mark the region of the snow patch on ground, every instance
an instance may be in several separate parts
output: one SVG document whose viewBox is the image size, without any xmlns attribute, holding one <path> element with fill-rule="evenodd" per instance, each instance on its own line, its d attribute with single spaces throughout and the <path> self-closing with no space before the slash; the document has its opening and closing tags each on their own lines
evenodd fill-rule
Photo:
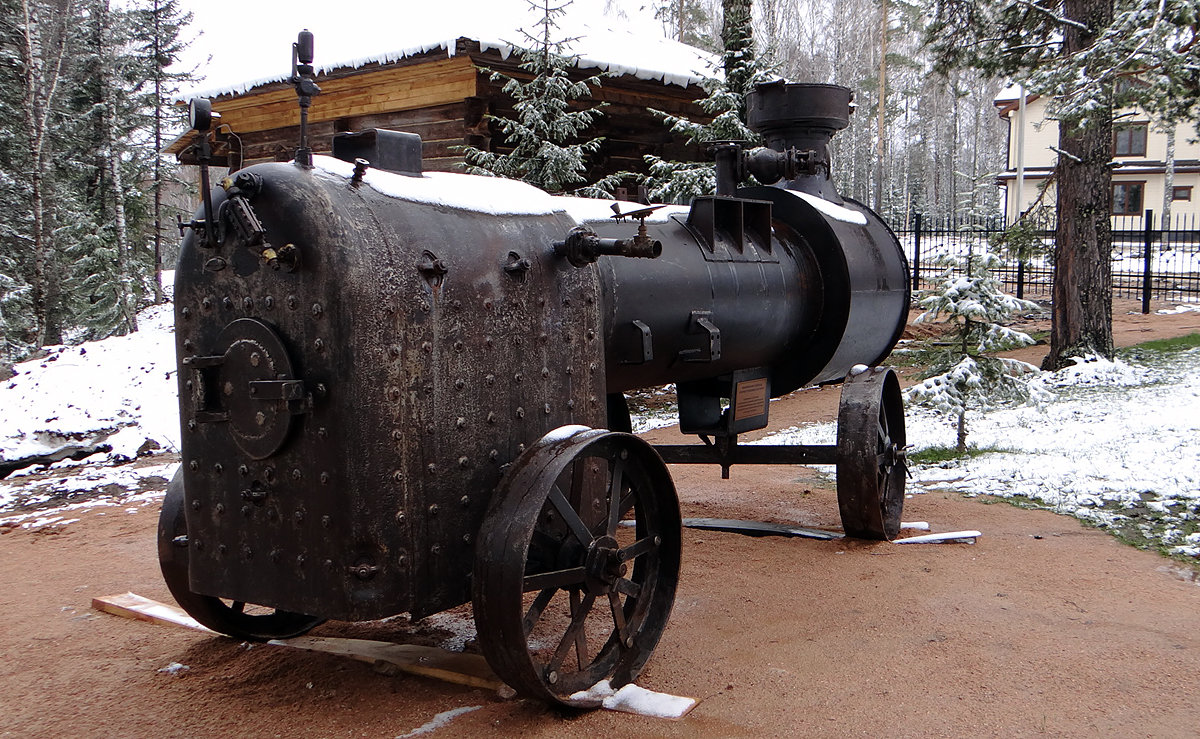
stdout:
<svg viewBox="0 0 1200 739">
<path fill-rule="evenodd" d="M 477 635 L 474 619 L 468 614 L 454 611 L 445 611 L 426 616 L 421 620 L 421 624 L 439 630 L 447 632 L 451 635 L 441 641 L 437 646 L 449 651 L 462 652 L 468 642 L 475 639 Z"/>
<path fill-rule="evenodd" d="M 567 699 L 588 706 L 594 705 L 598 700 L 605 709 L 659 718 L 680 718 L 693 708 L 698 702 L 694 699 L 652 691 L 630 683 L 619 689 L 614 689 L 608 680 L 601 680 L 587 690 L 575 692 Z"/>
<path fill-rule="evenodd" d="M 1164 315 L 1170 315 L 1191 312 L 1200 312 L 1200 305 L 1188 304 L 1181 304 L 1169 309 L 1159 309 L 1155 314 Z"/>
<path fill-rule="evenodd" d="M 166 486 L 178 467 L 177 462 L 144 466 L 123 465 L 116 467 L 77 463 L 80 469 L 77 475 L 32 481 L 22 477 L 11 477 L 0 481 L 0 526 L 15 526 L 31 529 L 53 526 L 60 527 L 79 520 L 66 515 L 101 508 L 123 508 L 125 513 L 137 513 L 144 506 L 157 502 L 162 496 Z"/>
<path fill-rule="evenodd" d="M 1041 405 L 970 413 L 968 443 L 980 448 L 1001 450 L 972 458 L 933 465 L 912 465 L 909 492 L 951 489 L 970 495 L 982 494 L 1024 499 L 1037 506 L 1076 517 L 1094 525 L 1140 535 L 1149 543 L 1176 554 L 1200 556 L 1200 374 L 1200 350 L 1145 357 L 1140 363 L 1077 360 L 1076 365 L 1046 376 L 1043 381 L 1056 392 L 1052 400 Z M 910 453 L 935 446 L 954 447 L 956 430 L 946 418 L 920 408 L 908 408 L 906 422 Z M 834 423 L 789 428 L 759 441 L 766 444 L 834 444 L 837 435 Z"/>
<path fill-rule="evenodd" d="M 432 733 L 446 726 L 455 718 L 459 716 L 482 708 L 481 704 L 474 706 L 465 706 L 441 712 L 435 715 L 434 718 L 414 730 L 398 736 L 397 739 L 407 739 Z"/>
<path fill-rule="evenodd" d="M 178 418 L 172 306 L 165 304 L 148 308 L 138 315 L 140 331 L 129 335 L 73 346 L 47 346 L 46 355 L 14 365 L 15 376 L 0 384 L 0 462 L 52 453 L 65 447 L 103 443 L 113 447 L 107 458 L 131 460 L 146 443 L 168 450 L 178 450 L 180 432 Z"/>
</svg>

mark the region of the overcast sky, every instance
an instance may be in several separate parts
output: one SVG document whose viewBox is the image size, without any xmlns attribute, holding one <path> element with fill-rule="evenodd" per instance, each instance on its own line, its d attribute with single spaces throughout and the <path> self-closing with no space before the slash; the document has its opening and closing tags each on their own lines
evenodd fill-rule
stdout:
<svg viewBox="0 0 1200 739">
<path fill-rule="evenodd" d="M 200 89 L 218 88 L 290 72 L 291 45 L 300 29 L 307 28 L 315 34 L 316 64 L 344 61 L 461 36 L 489 35 L 497 40 L 516 41 L 513 29 L 534 24 L 537 18 L 525 0 L 260 0 L 253 2 L 222 2 L 183 0 L 182 4 L 194 14 L 193 35 L 199 34 L 185 58 L 205 77 Z M 572 23 L 585 22 L 601 27 L 634 27 L 655 38 L 662 35 L 661 24 L 653 19 L 648 0 L 575 0 L 567 10 Z"/>
</svg>

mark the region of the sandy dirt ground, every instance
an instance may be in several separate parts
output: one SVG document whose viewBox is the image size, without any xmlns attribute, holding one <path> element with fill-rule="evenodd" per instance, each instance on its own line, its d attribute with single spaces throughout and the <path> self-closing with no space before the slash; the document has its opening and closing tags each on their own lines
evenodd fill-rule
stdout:
<svg viewBox="0 0 1200 739">
<path fill-rule="evenodd" d="M 1200 724 L 1200 590 L 1193 572 L 1155 554 L 1137 551 L 1070 518 L 954 494 L 921 494 L 907 500 L 904 519 L 929 521 L 935 531 L 978 529 L 984 534 L 976 544 L 918 545 L 773 538 L 684 530 L 681 582 L 670 625 L 639 683 L 648 688 L 701 699 L 690 715 L 676 722 L 605 711 L 576 714 L 420 677 L 380 674 L 364 663 L 119 618 L 90 609 L 92 597 L 128 591 L 169 602 L 158 570 L 154 542 L 158 504 L 95 510 L 62 528 L 0 532 L 0 737 L 397 737 L 415 731 L 444 711 L 475 706 L 431 733 L 440 736 L 964 737 L 969 736 L 1192 737 Z M 724 482 L 715 468 L 674 467 L 684 515 L 734 517 L 837 528 L 837 505 L 830 485 L 803 468 L 736 468 Z M 1200 313 L 1159 316 L 1126 315 L 1133 303 L 1115 309 L 1119 344 L 1200 331 Z M 328 623 L 313 633 L 429 643 L 441 636 L 435 628 L 398 620 L 369 624 Z M 834 416 L 837 390 L 807 391 L 772 406 L 773 428 Z M 676 442 L 677 433 L 661 429 L 651 440 Z M 159 671 L 174 662 L 188 667 L 173 674 Z"/>
</svg>

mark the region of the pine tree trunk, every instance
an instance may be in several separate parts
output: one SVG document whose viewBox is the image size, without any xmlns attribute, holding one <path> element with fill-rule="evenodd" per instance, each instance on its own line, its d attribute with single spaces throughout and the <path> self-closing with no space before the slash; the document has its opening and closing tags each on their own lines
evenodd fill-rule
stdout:
<svg viewBox="0 0 1200 739">
<path fill-rule="evenodd" d="M 161 55 L 162 29 L 160 24 L 162 9 L 159 0 L 153 0 L 151 11 L 153 15 L 154 93 L 154 153 L 153 183 L 154 197 L 153 212 L 154 234 L 153 246 L 154 276 L 154 304 L 164 303 L 164 292 L 162 286 L 162 227 L 161 223 L 162 203 L 162 164 L 163 98 L 162 85 L 164 72 Z"/>
<path fill-rule="evenodd" d="M 105 167 L 108 171 L 109 196 L 112 201 L 114 218 L 117 285 L 118 310 L 122 317 L 124 333 L 129 333 L 137 330 L 129 251 L 130 250 L 124 199 L 124 188 L 120 157 L 120 144 L 117 128 L 117 88 L 109 67 L 116 62 L 112 51 L 108 48 L 107 37 L 111 35 L 109 0 L 98 0 L 96 9 L 99 15 L 98 31 L 101 37 L 98 41 L 101 104 L 102 104 Z"/>
<path fill-rule="evenodd" d="M 1111 169 L 1112 141 L 1111 104 L 1090 110 L 1091 121 L 1085 128 L 1077 118 L 1060 121 L 1059 154 L 1056 172 L 1057 214 L 1052 322 L 1050 350 L 1043 364 L 1044 369 L 1053 370 L 1069 365 L 1072 357 L 1095 353 L 1110 358 L 1113 353 L 1111 316 L 1112 304 L 1111 259 Z M 1103 29 L 1111 23 L 1113 12 L 1112 0 L 1064 0 L 1065 14 L 1092 29 Z M 1065 33 L 1064 55 L 1074 54 L 1094 44 L 1094 35 L 1070 25 Z"/>
<path fill-rule="evenodd" d="M 31 296 L 34 324 L 34 345 L 39 348 L 46 343 L 49 320 L 50 263 L 54 249 L 53 231 L 47 227 L 45 208 L 47 163 L 46 148 L 47 124 L 56 96 L 66 44 L 66 20 L 71 14 L 71 0 L 55 10 L 59 17 L 58 24 L 50 23 L 47 19 L 35 16 L 30 7 L 30 0 L 22 0 L 21 7 L 23 25 L 19 52 L 24 70 L 23 81 L 23 124 L 29 145 L 28 174 L 31 192 L 31 241 L 33 249 L 33 277 L 31 283 Z"/>
<path fill-rule="evenodd" d="M 968 433 L 966 421 L 966 417 L 967 411 L 965 407 L 959 410 L 957 422 L 957 434 L 956 451 L 959 456 L 964 455 L 967 450 L 967 439 Z"/>
<path fill-rule="evenodd" d="M 722 38 L 724 50 L 724 69 L 726 82 L 729 89 L 742 95 L 748 92 L 749 80 L 747 73 L 754 53 L 753 36 L 751 23 L 752 0 L 722 0 L 723 17 Z M 738 115 L 745 121 L 744 101 Z"/>
</svg>

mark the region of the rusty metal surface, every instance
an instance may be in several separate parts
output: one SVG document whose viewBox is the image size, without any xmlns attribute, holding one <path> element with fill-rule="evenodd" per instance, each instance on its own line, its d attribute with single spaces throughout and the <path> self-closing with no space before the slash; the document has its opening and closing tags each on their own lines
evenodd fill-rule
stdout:
<svg viewBox="0 0 1200 739">
<path fill-rule="evenodd" d="M 284 163 L 247 169 L 262 178 L 261 188 L 249 201 L 270 245 L 292 245 L 300 255 L 297 270 L 273 269 L 245 245 L 206 249 L 186 238 L 175 285 L 178 358 L 221 357 L 204 368 L 181 365 L 180 382 L 190 587 L 198 593 L 341 619 L 373 618 L 409 610 L 417 617 L 467 601 L 476 533 L 503 466 L 548 430 L 570 423 L 604 425 L 604 373 L 595 275 L 553 256 L 551 244 L 574 224 L 564 215 L 508 218 L 397 201 L 339 178 Z M 226 201 L 218 188 L 214 208 Z"/>
<path fill-rule="evenodd" d="M 194 593 L 190 586 L 188 572 L 188 553 L 189 541 L 186 523 L 182 471 L 178 471 L 168 486 L 163 503 L 158 530 L 157 541 L 161 572 L 172 596 L 193 618 L 210 629 L 242 639 L 263 640 L 292 637 L 306 632 L 323 622 L 323 618 L 272 609 L 263 609 L 240 602 L 226 603 L 215 597 Z"/>
</svg>

